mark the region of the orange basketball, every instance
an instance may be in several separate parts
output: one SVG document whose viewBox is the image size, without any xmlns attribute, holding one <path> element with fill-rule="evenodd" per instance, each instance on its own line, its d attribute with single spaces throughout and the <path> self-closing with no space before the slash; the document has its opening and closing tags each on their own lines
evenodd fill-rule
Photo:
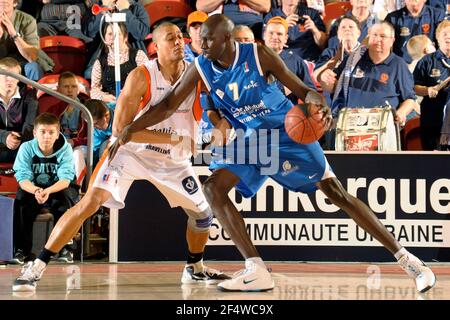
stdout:
<svg viewBox="0 0 450 320">
<path fill-rule="evenodd" d="M 290 138 L 297 143 L 308 144 L 317 141 L 323 135 L 326 130 L 325 123 L 322 119 L 323 115 L 320 105 L 313 104 L 304 104 L 294 105 L 290 111 L 285 115 L 285 129 Z"/>
</svg>

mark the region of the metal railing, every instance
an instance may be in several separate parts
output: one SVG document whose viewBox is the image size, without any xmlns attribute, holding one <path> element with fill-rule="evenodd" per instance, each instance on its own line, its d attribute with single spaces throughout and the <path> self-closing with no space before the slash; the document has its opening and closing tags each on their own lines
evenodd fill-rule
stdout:
<svg viewBox="0 0 450 320">
<path fill-rule="evenodd" d="M 44 92 L 61 100 L 73 106 L 81 111 L 84 119 L 87 123 L 88 127 L 87 138 L 87 148 L 86 171 L 85 181 L 88 183 L 92 174 L 93 160 L 93 140 L 94 122 L 91 114 L 87 108 L 81 103 L 43 85 L 29 79 L 19 74 L 0 68 L 0 75 L 9 76 Z M 82 238 L 81 255 L 81 262 L 84 262 L 84 252 L 89 252 L 89 231 L 90 219 L 87 219 L 83 224 L 81 234 Z M 84 241 L 86 237 L 87 241 Z"/>
<path fill-rule="evenodd" d="M 34 81 L 30 80 L 19 74 L 0 68 L 0 74 L 12 77 L 24 83 L 42 91 L 63 101 L 81 110 L 83 117 L 88 124 L 87 141 L 86 177 L 86 181 L 89 181 L 90 177 L 92 173 L 93 159 L 93 138 L 94 122 L 92 117 L 89 111 L 83 104 L 78 101 L 72 99 L 60 93 Z"/>
</svg>

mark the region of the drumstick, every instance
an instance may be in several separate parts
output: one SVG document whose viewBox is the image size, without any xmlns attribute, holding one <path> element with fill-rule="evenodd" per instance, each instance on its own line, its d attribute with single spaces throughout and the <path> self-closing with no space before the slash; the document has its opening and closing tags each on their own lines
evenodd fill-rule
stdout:
<svg viewBox="0 0 450 320">
<path fill-rule="evenodd" d="M 439 91 L 443 88 L 446 87 L 450 80 L 450 76 L 448 77 L 443 81 L 436 86 L 436 90 Z"/>
</svg>

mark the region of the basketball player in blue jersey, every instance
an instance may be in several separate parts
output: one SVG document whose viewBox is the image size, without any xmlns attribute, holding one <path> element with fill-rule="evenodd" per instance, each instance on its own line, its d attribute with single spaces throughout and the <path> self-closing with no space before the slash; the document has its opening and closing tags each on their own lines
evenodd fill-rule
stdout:
<svg viewBox="0 0 450 320">
<path fill-rule="evenodd" d="M 423 293 L 433 287 L 436 280 L 432 271 L 419 259 L 410 253 L 397 242 L 366 204 L 351 195 L 345 190 L 332 171 L 318 142 L 305 145 L 295 143 L 287 135 L 284 129 L 284 118 L 287 111 L 292 107 L 292 103 L 280 92 L 275 83 L 271 83 L 267 80 L 273 75 L 297 96 L 308 103 L 317 103 L 325 105 L 323 97 L 304 85 L 302 81 L 287 69 L 276 53 L 262 45 L 250 44 L 239 44 L 232 39 L 233 24 L 225 15 L 212 15 L 202 26 L 201 32 L 203 56 L 197 57 L 178 85 L 162 102 L 151 108 L 141 117 L 125 128 L 111 150 L 110 159 L 121 145 L 129 142 L 131 134 L 153 125 L 170 117 L 184 100 L 195 88 L 201 79 L 209 90 L 216 107 L 223 116 L 220 120 L 218 114 L 211 120 L 221 135 L 215 135 L 213 142 L 216 146 L 213 151 L 214 157 L 210 167 L 214 171 L 204 184 L 204 191 L 216 217 L 246 260 L 244 270 L 238 273 L 231 279 L 218 284 L 219 289 L 226 291 L 263 291 L 272 289 L 274 285 L 272 278 L 246 231 L 244 220 L 228 197 L 229 191 L 234 187 L 245 197 L 252 197 L 269 176 L 287 189 L 298 192 L 311 192 L 320 189 L 332 202 L 346 212 L 356 223 L 384 245 L 395 257 L 403 269 L 414 279 L 418 290 Z M 261 163 L 250 164 L 247 158 L 244 164 L 230 162 L 224 149 L 240 152 L 248 150 L 238 150 L 249 146 L 258 139 L 258 132 L 268 128 L 267 138 L 274 140 L 275 135 L 279 135 L 278 141 L 273 141 L 279 151 L 279 166 L 274 174 L 263 174 L 263 167 Z M 232 127 L 244 131 L 245 143 L 228 142 L 226 131 Z M 323 107 L 324 113 L 323 121 L 329 121 L 329 107 Z M 222 149 L 220 144 L 227 144 Z"/>
</svg>

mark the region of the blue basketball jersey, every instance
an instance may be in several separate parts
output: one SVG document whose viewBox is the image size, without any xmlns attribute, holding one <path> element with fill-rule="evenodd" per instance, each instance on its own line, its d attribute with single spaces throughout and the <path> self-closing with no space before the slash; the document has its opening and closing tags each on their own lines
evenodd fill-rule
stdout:
<svg viewBox="0 0 450 320">
<path fill-rule="evenodd" d="M 224 115 L 234 128 L 249 129 L 266 129 L 281 128 L 284 124 L 284 120 L 285 114 L 291 109 L 292 104 L 278 88 L 275 82 L 269 84 L 265 78 L 259 62 L 256 44 L 239 43 L 235 42 L 236 46 L 236 55 L 234 63 L 227 69 L 222 68 L 202 55 L 195 59 L 195 64 L 205 84 L 209 90 L 212 98 L 217 109 L 220 109 Z"/>
<path fill-rule="evenodd" d="M 320 181 L 328 165 L 321 148 L 318 142 L 305 145 L 295 143 L 287 134 L 284 129 L 284 123 L 285 115 L 293 106 L 290 100 L 280 91 L 275 82 L 268 83 L 264 76 L 258 57 L 256 44 L 236 44 L 236 55 L 234 63 L 228 68 L 224 69 L 202 56 L 195 58 L 195 65 L 209 91 L 216 108 L 222 113 L 234 128 L 244 130 L 244 141 L 237 139 L 222 147 L 214 147 L 212 155 L 210 169 L 215 170 L 224 168 L 230 171 L 241 179 L 235 188 L 245 197 L 252 197 L 262 185 L 266 179 L 270 177 L 288 189 L 293 191 L 310 192 L 317 189 L 315 184 Z M 275 170 L 270 173 L 263 173 L 268 163 L 263 163 L 259 157 L 260 150 L 269 146 L 278 152 L 276 156 L 271 156 L 269 165 Z M 273 134 L 278 131 L 278 135 Z"/>
</svg>

